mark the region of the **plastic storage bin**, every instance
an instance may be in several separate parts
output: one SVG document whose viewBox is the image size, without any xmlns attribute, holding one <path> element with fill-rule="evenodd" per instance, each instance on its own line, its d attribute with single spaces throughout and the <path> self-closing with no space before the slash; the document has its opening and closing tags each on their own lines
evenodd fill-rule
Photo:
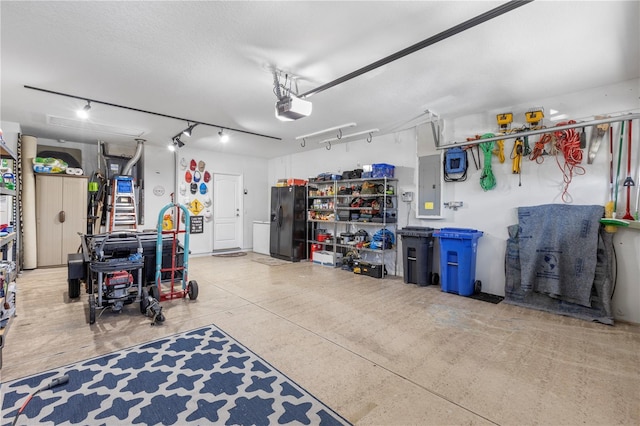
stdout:
<svg viewBox="0 0 640 426">
<path fill-rule="evenodd" d="M 394 172 L 395 166 L 389 164 L 381 163 L 376 164 L 372 164 L 372 173 L 371 178 L 394 178 Z"/>
<path fill-rule="evenodd" d="M 404 282 L 416 284 L 420 286 L 425 286 L 431 284 L 435 284 L 439 281 L 436 274 L 435 277 L 432 271 L 434 242 L 433 237 L 433 228 L 425 227 L 410 226 L 396 231 L 402 237 L 403 257 Z"/>
<path fill-rule="evenodd" d="M 470 296 L 474 294 L 476 285 L 475 277 L 477 246 L 477 242 L 484 232 L 473 229 L 455 228 L 443 228 L 432 234 L 439 239 L 440 255 L 440 264 L 441 286 L 442 291 L 458 294 L 462 296 Z"/>
</svg>

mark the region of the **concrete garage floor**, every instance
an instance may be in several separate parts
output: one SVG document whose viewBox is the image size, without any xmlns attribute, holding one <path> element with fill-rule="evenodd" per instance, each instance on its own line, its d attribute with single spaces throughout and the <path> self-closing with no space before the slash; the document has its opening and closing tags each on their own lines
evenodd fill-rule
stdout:
<svg viewBox="0 0 640 426">
<path fill-rule="evenodd" d="M 375 279 L 305 262 L 270 266 L 256 261 L 271 258 L 250 252 L 243 257 L 190 257 L 190 278 L 198 281 L 200 294 L 196 301 L 176 300 L 162 303 L 167 320 L 162 326 L 150 327 L 150 319 L 140 315 L 138 306 L 126 306 L 122 314 L 104 313 L 92 327 L 88 325 L 88 302 L 84 290 L 80 299 L 68 300 L 65 268 L 27 270 L 19 280 L 18 311 L 7 337 L 1 374 L 4 382 L 169 335 L 214 323 L 355 424 L 403 425 L 408 424 L 593 425 L 640 424 L 640 326 L 620 323 L 612 327 L 503 304 L 496 305 L 440 292 L 438 287 L 420 287 L 403 283 L 402 278 Z"/>
</svg>

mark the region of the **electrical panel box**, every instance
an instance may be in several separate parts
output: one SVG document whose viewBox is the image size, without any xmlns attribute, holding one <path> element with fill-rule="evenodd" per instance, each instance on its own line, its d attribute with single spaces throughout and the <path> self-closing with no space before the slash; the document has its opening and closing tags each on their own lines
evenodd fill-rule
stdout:
<svg viewBox="0 0 640 426">
<path fill-rule="evenodd" d="M 416 213 L 416 217 L 438 219 L 442 218 L 442 189 L 443 185 L 442 178 L 443 153 L 418 157 L 418 192 Z"/>
</svg>

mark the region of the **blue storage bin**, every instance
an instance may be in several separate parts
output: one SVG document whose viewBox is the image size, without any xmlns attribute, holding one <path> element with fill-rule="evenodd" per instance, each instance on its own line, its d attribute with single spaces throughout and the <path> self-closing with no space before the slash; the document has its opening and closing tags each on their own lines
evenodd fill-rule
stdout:
<svg viewBox="0 0 640 426">
<path fill-rule="evenodd" d="M 381 163 L 376 164 L 372 164 L 372 178 L 394 178 L 394 172 L 395 166 L 389 164 Z"/>
<path fill-rule="evenodd" d="M 443 228 L 433 233 L 434 237 L 438 238 L 440 250 L 440 264 L 441 286 L 442 291 L 458 294 L 462 296 L 469 296 L 473 295 L 475 288 L 475 275 L 476 265 L 477 243 L 478 239 L 483 235 L 483 232 L 474 229 L 456 228 Z"/>
</svg>

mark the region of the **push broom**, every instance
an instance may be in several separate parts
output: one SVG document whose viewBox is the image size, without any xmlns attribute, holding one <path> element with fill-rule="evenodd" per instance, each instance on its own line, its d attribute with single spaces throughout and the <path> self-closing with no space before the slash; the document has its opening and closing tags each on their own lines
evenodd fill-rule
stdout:
<svg viewBox="0 0 640 426">
<path fill-rule="evenodd" d="M 626 210 L 623 219 L 628 220 L 634 220 L 634 218 L 630 212 L 630 201 L 631 187 L 636 185 L 635 184 L 631 176 L 631 164 L 632 142 L 632 120 L 628 120 L 628 134 L 627 167 L 627 176 L 623 184 L 624 187 L 626 187 Z"/>
<path fill-rule="evenodd" d="M 614 201 L 613 218 L 615 219 L 617 215 L 618 202 L 618 198 L 619 188 L 618 189 L 620 174 L 621 159 L 623 151 L 624 133 L 624 121 L 622 121 L 621 124 L 620 138 L 618 151 L 617 166 L 616 176 L 615 180 L 614 189 Z"/>
<path fill-rule="evenodd" d="M 618 169 L 616 173 L 616 179 L 614 185 L 613 174 L 613 126 L 609 127 L 609 200 L 604 207 L 604 218 L 599 221 L 605 225 L 605 231 L 611 233 L 618 231 L 617 225 L 623 225 L 627 223 L 616 218 L 616 210 L 618 202 L 618 179 L 620 179 L 620 157 L 622 154 L 622 142 L 624 139 L 624 122 L 622 120 L 620 130 L 620 147 L 618 150 Z"/>
</svg>

